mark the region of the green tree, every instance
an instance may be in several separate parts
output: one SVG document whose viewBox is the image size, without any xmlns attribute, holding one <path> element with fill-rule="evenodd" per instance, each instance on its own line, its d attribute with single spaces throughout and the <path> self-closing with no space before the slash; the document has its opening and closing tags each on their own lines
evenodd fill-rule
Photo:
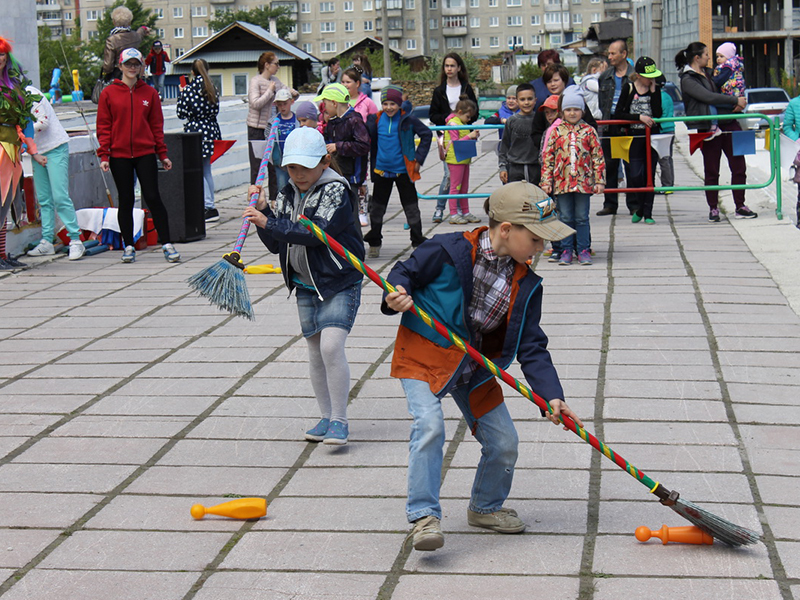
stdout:
<svg viewBox="0 0 800 600">
<path fill-rule="evenodd" d="M 130 27 L 134 31 L 143 25 L 153 29 L 155 26 L 157 19 L 155 12 L 149 9 L 145 9 L 138 0 L 116 0 L 113 5 L 105 10 L 102 16 L 97 22 L 97 28 L 98 36 L 85 44 L 89 53 L 101 60 L 103 55 L 106 41 L 114 26 L 111 19 L 111 14 L 113 10 L 119 6 L 123 5 L 130 9 L 133 14 L 133 19 Z M 145 55 L 149 50 L 149 46 L 151 42 L 146 41 L 140 49 Z"/>
<path fill-rule="evenodd" d="M 87 98 L 90 94 L 99 72 L 98 59 L 88 52 L 85 44 L 80 40 L 80 25 L 77 23 L 72 35 L 55 38 L 51 37 L 49 27 L 38 27 L 38 37 L 40 68 L 41 88 L 45 93 L 48 89 L 54 68 L 61 68 L 60 88 L 63 94 L 71 94 L 73 89 L 73 81 L 70 69 L 77 69 L 79 73 L 80 87 Z"/>
<path fill-rule="evenodd" d="M 285 38 L 295 25 L 295 21 L 289 16 L 291 13 L 289 7 L 277 7 L 273 9 L 262 7 L 249 10 L 240 9 L 231 11 L 217 10 L 214 16 L 208 19 L 208 26 L 215 31 L 219 31 L 231 24 L 237 21 L 243 21 L 263 28 L 269 32 L 269 23 L 273 18 L 276 22 L 278 37 Z"/>
</svg>

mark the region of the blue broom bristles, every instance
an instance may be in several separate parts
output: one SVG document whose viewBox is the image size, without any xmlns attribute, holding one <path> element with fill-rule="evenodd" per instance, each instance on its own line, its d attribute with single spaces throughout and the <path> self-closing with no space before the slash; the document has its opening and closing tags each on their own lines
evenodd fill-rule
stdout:
<svg viewBox="0 0 800 600">
<path fill-rule="evenodd" d="M 187 281 L 189 285 L 221 310 L 229 312 L 236 316 L 247 317 L 250 321 L 255 319 L 243 271 L 224 259 L 223 259 L 190 277 Z"/>
</svg>

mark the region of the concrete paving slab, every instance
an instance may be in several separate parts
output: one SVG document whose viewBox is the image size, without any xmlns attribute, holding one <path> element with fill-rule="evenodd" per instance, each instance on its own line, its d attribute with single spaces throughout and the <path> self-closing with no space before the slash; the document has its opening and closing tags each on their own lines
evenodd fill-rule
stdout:
<svg viewBox="0 0 800 600">
<path fill-rule="evenodd" d="M 0 411 L 0 436 L 21 436 L 32 437 L 38 434 L 44 429 L 50 426 L 61 418 L 55 415 L 19 414 L 5 414 Z"/>
<path fill-rule="evenodd" d="M 495 577 L 445 574 L 410 574 L 401 576 L 392 596 L 393 600 L 415 600 L 420 598 L 421 589 L 432 598 L 443 600 L 460 600 L 467 589 L 477 597 L 491 597 L 497 593 L 499 578 Z M 514 576 L 502 576 L 502 591 L 504 600 L 527 600 L 534 598 L 549 596 L 561 598 L 572 598 L 578 596 L 579 583 L 577 578 L 561 577 Z"/>
<path fill-rule="evenodd" d="M 43 529 L 2 529 L 3 545 L 2 552 L 0 552 L 0 567 L 17 569 L 22 567 L 58 538 L 58 531 Z"/>
<path fill-rule="evenodd" d="M 313 497 L 334 495 L 338 496 L 377 497 L 405 497 L 407 489 L 406 468 L 374 468 L 370 467 L 355 469 L 328 467 L 303 470 L 297 472 L 284 489 L 283 494 L 290 497 L 295 496 Z M 335 457 L 335 450 L 330 453 Z"/>
<path fill-rule="evenodd" d="M 617 398 L 605 397 L 603 407 L 603 416 L 607 419 L 614 419 L 634 421 L 645 421 L 658 420 L 718 422 L 728 422 L 724 404 L 720 401 L 708 400 L 680 400 Z"/>
<path fill-rule="evenodd" d="M 589 467 L 593 450 L 588 445 L 571 443 L 531 443 L 521 442 L 519 448 L 519 457 L 516 465 L 516 469 L 585 469 Z M 481 446 L 477 441 L 470 439 L 461 443 L 455 453 L 451 463 L 453 467 L 470 468 L 476 468 L 481 456 Z"/>
<path fill-rule="evenodd" d="M 83 413 L 87 415 L 105 415 L 128 416 L 144 415 L 159 416 L 195 416 L 203 412 L 216 401 L 216 397 L 208 396 L 193 397 L 179 396 L 127 396 L 116 392 L 95 403 Z"/>
<path fill-rule="evenodd" d="M 796 479 L 787 475 L 756 475 L 755 477 L 762 500 L 767 504 L 774 504 L 794 506 L 800 506 L 800 498 L 797 494 L 795 489 Z"/>
<path fill-rule="evenodd" d="M 164 466 L 201 466 L 286 467 L 291 466 L 308 442 L 291 441 L 210 440 L 181 440 L 156 464 Z"/>
<path fill-rule="evenodd" d="M 704 472 L 708 471 L 741 473 L 743 469 L 741 458 L 735 446 L 670 445 L 662 444 L 634 444 L 614 443 L 612 449 L 633 464 L 649 473 L 650 470 L 655 469 L 661 472 Z M 610 460 L 601 460 L 601 469 L 608 471 L 615 471 L 620 468 Z"/>
<path fill-rule="evenodd" d="M 295 600 L 314 600 L 321 597 L 332 600 L 364 600 L 376 598 L 385 578 L 383 575 L 365 574 L 354 575 L 349 573 L 288 572 L 219 572 L 211 576 L 195 597 L 198 600 L 238 600 L 244 596 L 253 598 L 289 596 Z"/>
<path fill-rule="evenodd" d="M 585 499 L 588 493 L 589 479 L 585 471 L 566 469 L 562 471 L 531 469 L 516 469 L 513 486 L 509 498 L 509 503 L 514 499 L 540 498 L 545 499 Z M 469 498 L 475 476 L 475 467 L 470 468 L 451 468 L 444 480 L 441 490 L 442 497 L 451 498 Z"/>
<path fill-rule="evenodd" d="M 97 494 L 108 493 L 128 477 L 136 469 L 132 465 L 81 465 L 59 464 L 21 464 L 13 463 L 0 466 L 0 492 L 55 492 L 74 493 L 79 492 Z"/>
<path fill-rule="evenodd" d="M 634 577 L 618 578 L 597 578 L 593 596 L 595 600 L 608 600 L 635 597 L 643 588 L 662 589 L 669 589 L 671 595 L 677 598 L 690 598 L 694 600 L 716 600 L 720 598 L 731 600 L 770 600 L 782 597 L 776 582 L 753 579 L 697 578 L 668 578 L 648 577 L 638 578 Z"/>
<path fill-rule="evenodd" d="M 88 415 L 74 418 L 68 423 L 58 428 L 52 433 L 53 437 L 93 437 L 116 438 L 171 438 L 185 428 L 192 421 L 191 417 L 153 416 L 135 416 L 121 417 L 117 415 L 109 416 L 98 416 Z"/>
<path fill-rule="evenodd" d="M 645 471 L 650 478 L 661 483 L 670 490 L 677 490 L 684 498 L 720 515 L 719 509 L 710 507 L 712 503 L 720 503 L 723 508 L 734 503 L 752 503 L 752 493 L 744 474 L 719 472 L 664 472 L 652 469 Z M 640 483 L 625 471 L 618 469 L 603 473 L 601 484 L 600 496 L 602 500 L 641 499 L 649 493 L 648 488 Z"/>
<path fill-rule="evenodd" d="M 88 438 L 47 438 L 39 441 L 13 460 L 17 463 L 59 463 L 139 465 L 148 460 L 165 443 L 163 439 Z"/>
<path fill-rule="evenodd" d="M 86 494 L 24 493 L 0 493 L 0 527 L 59 528 L 65 528 L 71 525 L 95 505 L 102 500 L 102 496 Z"/>
</svg>

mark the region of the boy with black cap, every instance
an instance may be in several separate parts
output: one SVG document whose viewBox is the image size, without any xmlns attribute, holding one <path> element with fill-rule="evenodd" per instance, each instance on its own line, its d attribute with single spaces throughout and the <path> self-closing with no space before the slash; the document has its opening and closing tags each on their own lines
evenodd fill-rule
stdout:
<svg viewBox="0 0 800 600">
<path fill-rule="evenodd" d="M 155 40 L 148 55 L 145 59 L 145 63 L 150 69 L 153 80 L 154 86 L 160 97 L 163 100 L 164 83 L 166 71 L 166 63 L 171 61 L 160 40 Z"/>
<path fill-rule="evenodd" d="M 514 510 L 503 506 L 510 492 L 518 449 L 518 436 L 503 399 L 502 389 L 490 372 L 464 354 L 410 311 L 414 302 L 505 370 L 516 358 L 530 387 L 550 403 L 553 412 L 547 417 L 558 425 L 560 415 L 568 415 L 581 425 L 581 421 L 563 400 L 564 393 L 547 349 L 547 338 L 539 325 L 542 307 L 542 279 L 529 268 L 528 261 L 543 250 L 544 240 L 559 240 L 575 232 L 556 218 L 555 203 L 541 189 L 524 181 L 505 185 L 493 193 L 484 205 L 490 224 L 472 231 L 437 235 L 420 246 L 407 261 L 396 263 L 387 279 L 398 290 L 386 296 L 381 310 L 386 314 L 404 313 L 396 339 L 391 375 L 401 379 L 413 420 L 409 452 L 407 518 L 414 526 L 409 536 L 416 550 L 435 550 L 445 544 L 440 524 L 442 514 L 439 498 L 445 431 L 441 400 L 448 393 L 452 395 L 482 449 L 467 514 L 468 524 L 503 533 L 520 533 L 527 527 Z"/>
</svg>

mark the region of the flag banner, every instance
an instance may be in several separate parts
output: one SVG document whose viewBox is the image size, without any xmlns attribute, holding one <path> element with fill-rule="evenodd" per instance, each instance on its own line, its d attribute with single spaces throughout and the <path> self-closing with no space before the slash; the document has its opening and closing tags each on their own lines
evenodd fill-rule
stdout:
<svg viewBox="0 0 800 600">
<path fill-rule="evenodd" d="M 701 132 L 689 133 L 690 149 L 690 154 L 694 154 L 702 145 L 705 139 L 709 138 L 712 134 L 712 132 L 708 131 L 706 132 Z"/>
<path fill-rule="evenodd" d="M 453 146 L 455 157 L 458 162 L 477 156 L 477 140 L 457 140 L 453 142 Z"/>
<path fill-rule="evenodd" d="M 671 134 L 661 134 L 651 135 L 651 146 L 660 157 L 665 157 L 670 155 L 670 145 L 675 135 Z"/>
<path fill-rule="evenodd" d="M 214 147 L 213 152 L 210 158 L 210 161 L 212 164 L 219 158 L 229 149 L 235 144 L 236 140 L 214 140 Z"/>
<path fill-rule="evenodd" d="M 732 143 L 733 155 L 737 156 L 750 155 L 755 154 L 756 150 L 755 145 L 755 131 L 749 130 L 743 131 L 732 131 Z"/>
<path fill-rule="evenodd" d="M 611 154 L 612 159 L 621 159 L 626 162 L 630 162 L 630 148 L 633 140 L 633 136 L 619 136 L 610 138 Z"/>
</svg>

